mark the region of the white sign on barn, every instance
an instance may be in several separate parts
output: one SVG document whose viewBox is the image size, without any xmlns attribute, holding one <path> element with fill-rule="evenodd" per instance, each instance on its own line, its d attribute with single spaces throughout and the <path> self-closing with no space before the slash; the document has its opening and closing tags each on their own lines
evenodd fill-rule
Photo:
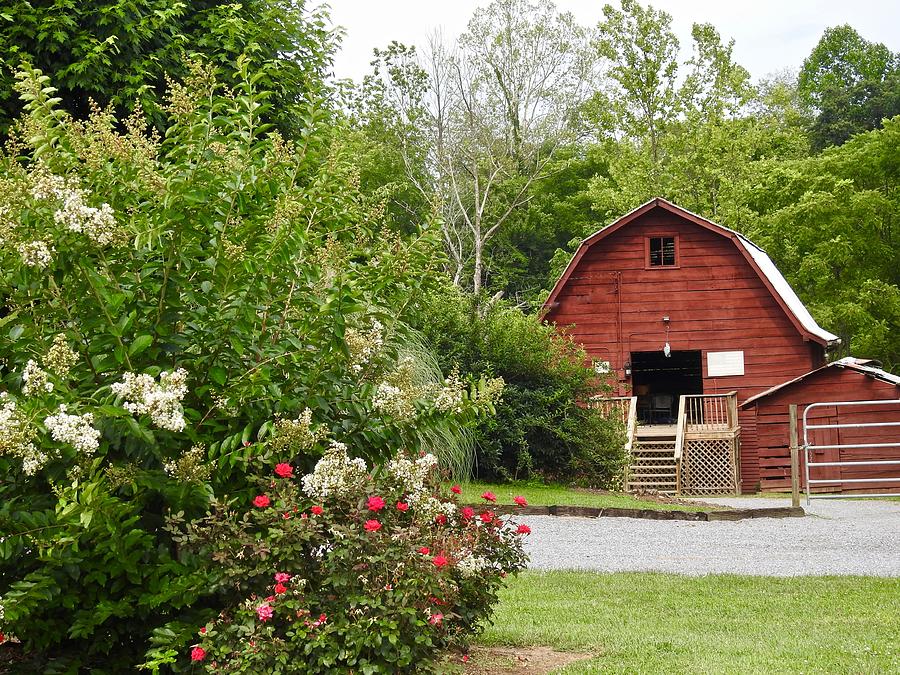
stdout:
<svg viewBox="0 0 900 675">
<path fill-rule="evenodd" d="M 707 377 L 744 376 L 744 351 L 725 351 L 723 352 L 707 352 Z"/>
</svg>

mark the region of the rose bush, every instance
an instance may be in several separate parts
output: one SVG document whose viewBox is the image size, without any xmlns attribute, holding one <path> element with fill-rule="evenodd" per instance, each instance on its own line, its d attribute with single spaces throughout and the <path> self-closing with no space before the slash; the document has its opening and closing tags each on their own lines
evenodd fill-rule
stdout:
<svg viewBox="0 0 900 675">
<path fill-rule="evenodd" d="M 362 459 L 351 459 L 342 445 L 333 443 L 311 473 L 299 480 L 277 469 L 258 478 L 258 494 L 250 506 L 243 498 L 219 503 L 208 517 L 195 523 L 172 522 L 175 541 L 208 562 L 212 588 L 225 608 L 202 626 L 184 626 L 161 637 L 151 665 L 191 660 L 213 673 L 323 673 L 327 672 L 394 673 L 429 670 L 440 650 L 469 641 L 483 625 L 505 576 L 521 569 L 525 562 L 521 537 L 531 531 L 497 516 L 489 509 L 458 508 L 454 494 L 441 486 L 434 455 L 395 458 L 372 475 Z"/>
</svg>

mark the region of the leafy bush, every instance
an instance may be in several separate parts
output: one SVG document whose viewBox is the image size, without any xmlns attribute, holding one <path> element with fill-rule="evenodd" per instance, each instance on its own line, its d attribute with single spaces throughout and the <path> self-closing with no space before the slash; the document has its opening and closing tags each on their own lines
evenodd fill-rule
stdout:
<svg viewBox="0 0 900 675">
<path fill-rule="evenodd" d="M 492 480 L 524 477 L 533 471 L 549 479 L 581 482 L 593 486 L 606 486 L 619 478 L 624 460 L 622 434 L 618 423 L 583 405 L 591 396 L 604 392 L 607 385 L 586 365 L 588 361 L 585 351 L 555 329 L 501 301 L 479 312 L 474 301 L 451 289 L 426 294 L 421 306 L 422 330 L 446 370 L 456 367 L 472 373 L 501 376 L 505 382 L 502 405 L 498 406 L 496 415 L 482 420 L 477 432 L 477 477 Z"/>
<path fill-rule="evenodd" d="M 169 88 L 167 136 L 156 136 L 139 113 L 121 122 L 100 109 L 84 121 L 74 121 L 60 109 L 46 75 L 26 67 L 17 85 L 28 109 L 0 160 L 0 550 L 0 632 L 14 633 L 43 669 L 67 672 L 95 668 L 124 673 L 143 657 L 151 630 L 167 623 L 203 621 L 217 600 L 210 595 L 211 572 L 197 555 L 178 547 L 164 527 L 167 516 L 201 517 L 217 494 L 245 500 L 254 494 L 247 467 L 276 451 L 300 468 L 313 466 L 319 446 L 291 446 L 290 431 L 314 420 L 330 436 L 377 466 L 402 448 L 416 449 L 452 435 L 489 409 L 503 383 L 443 379 L 416 360 L 405 324 L 413 298 L 433 283 L 439 239 L 428 228 L 406 239 L 380 231 L 381 206 L 359 195 L 353 164 L 329 128 L 310 126 L 299 142 L 288 142 L 260 121 L 269 96 L 254 89 L 248 63 L 241 59 L 234 88 L 222 87 L 212 67 L 194 62 L 190 78 Z"/>
<path fill-rule="evenodd" d="M 268 476 L 259 476 L 259 492 L 251 504 L 242 499 L 223 504 L 199 524 L 185 526 L 175 539 L 198 555 L 207 556 L 212 576 L 211 588 L 220 595 L 225 609 L 201 627 L 180 625 L 178 633 L 169 627 L 156 635 L 160 644 L 148 665 L 155 666 L 188 656 L 211 672 L 257 673 L 322 672 L 396 673 L 428 670 L 440 649 L 471 639 L 489 612 L 505 576 L 524 567 L 521 537 L 529 528 L 516 527 L 489 509 L 459 508 L 440 483 L 434 455 L 395 458 L 373 476 L 362 459 L 351 459 L 341 445 L 333 444 L 311 473 L 296 481 L 291 463 L 279 462 Z"/>
</svg>

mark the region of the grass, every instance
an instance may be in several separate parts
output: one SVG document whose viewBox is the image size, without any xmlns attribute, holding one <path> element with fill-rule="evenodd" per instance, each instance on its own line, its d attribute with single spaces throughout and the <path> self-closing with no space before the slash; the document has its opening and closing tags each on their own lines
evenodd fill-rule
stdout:
<svg viewBox="0 0 900 675">
<path fill-rule="evenodd" d="M 809 577 L 777 578 L 718 575 L 695 577 L 649 573 L 526 572 L 507 584 L 494 616 L 494 624 L 480 637 L 481 644 L 519 646 L 546 645 L 561 650 L 589 652 L 597 656 L 554 672 L 568 675 L 602 673 L 900 673 L 900 579 L 861 577 Z"/>
<path fill-rule="evenodd" d="M 462 484 L 461 502 L 470 503 L 482 503 L 481 494 L 486 491 L 491 491 L 496 495 L 500 504 L 511 504 L 513 496 L 520 495 L 525 497 L 530 505 L 540 506 L 563 505 L 608 508 L 626 508 L 687 511 L 702 511 L 711 508 L 695 505 L 671 504 L 644 499 L 621 493 L 603 493 L 579 490 L 559 485 L 550 485 L 520 481 L 500 484 L 473 482 Z"/>
</svg>

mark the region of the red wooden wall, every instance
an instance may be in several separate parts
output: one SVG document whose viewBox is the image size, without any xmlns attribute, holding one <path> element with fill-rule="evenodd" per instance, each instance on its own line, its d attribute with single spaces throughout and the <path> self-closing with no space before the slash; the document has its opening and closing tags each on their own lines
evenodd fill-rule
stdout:
<svg viewBox="0 0 900 675">
<path fill-rule="evenodd" d="M 594 358 L 609 361 L 618 378 L 619 394 L 625 394 L 630 384 L 622 369 L 631 352 L 662 350 L 667 338 L 662 316 L 670 316 L 668 339 L 672 350 L 702 350 L 703 392 L 709 394 L 737 390 L 739 403 L 762 391 L 813 370 L 824 364 L 824 348 L 804 338 L 731 238 L 705 228 L 663 208 L 654 208 L 593 244 L 583 256 L 556 297 L 545 318 L 566 329 Z M 678 267 L 645 268 L 645 241 L 650 235 L 678 237 Z M 709 378 L 705 354 L 710 351 L 744 351 L 745 375 Z M 742 488 L 748 491 L 754 490 L 760 478 L 754 440 L 745 435 L 742 445 Z"/>
<path fill-rule="evenodd" d="M 760 469 L 760 488 L 765 491 L 790 491 L 790 465 L 788 405 L 798 404 L 800 442 L 803 442 L 802 416 L 805 405 L 817 402 L 879 400 L 900 398 L 900 387 L 849 368 L 830 366 L 810 375 L 806 378 L 750 403 L 742 413 L 755 419 Z M 900 421 L 900 399 L 895 405 L 816 408 L 810 411 L 809 422 L 821 424 Z M 900 442 L 900 427 L 827 430 L 811 430 L 810 442 L 817 445 Z M 900 459 L 900 448 L 849 448 L 838 450 L 825 449 L 816 452 L 814 461 L 859 461 L 867 459 Z M 900 466 L 887 467 L 834 467 L 814 468 L 811 478 L 875 478 L 893 476 L 900 477 Z M 873 483 L 869 484 L 845 484 L 843 492 L 900 491 L 899 483 Z M 837 491 L 841 484 L 823 485 L 818 491 Z M 802 456 L 801 452 L 801 485 L 805 485 Z"/>
</svg>

